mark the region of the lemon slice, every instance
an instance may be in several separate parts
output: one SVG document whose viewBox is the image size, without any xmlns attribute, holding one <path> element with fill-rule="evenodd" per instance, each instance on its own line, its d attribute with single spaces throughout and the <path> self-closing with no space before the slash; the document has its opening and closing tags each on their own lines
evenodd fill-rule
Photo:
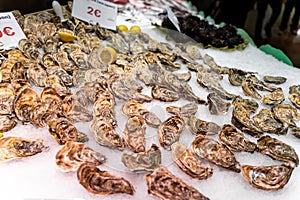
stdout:
<svg viewBox="0 0 300 200">
<path fill-rule="evenodd" d="M 73 32 L 67 29 L 63 29 L 65 30 L 60 30 L 58 33 L 58 34 L 60 38 L 63 42 L 71 42 L 75 40 L 76 38 L 76 37 L 73 33 Z"/>
<path fill-rule="evenodd" d="M 125 25 L 118 25 L 117 27 L 117 31 L 120 32 L 128 32 L 128 27 Z"/>
<path fill-rule="evenodd" d="M 117 58 L 117 53 L 115 49 L 114 48 L 107 46 L 109 47 L 105 47 L 100 49 L 99 54 L 100 62 L 104 64 L 111 64 L 115 62 Z"/>
<path fill-rule="evenodd" d="M 141 29 L 140 26 L 136 25 L 132 25 L 134 26 L 131 26 L 129 31 L 135 34 L 137 34 L 141 33 Z"/>
</svg>

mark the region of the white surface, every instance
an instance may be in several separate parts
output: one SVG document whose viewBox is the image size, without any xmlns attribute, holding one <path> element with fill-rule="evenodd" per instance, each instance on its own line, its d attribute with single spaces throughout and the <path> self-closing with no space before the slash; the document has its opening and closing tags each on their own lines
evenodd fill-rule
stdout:
<svg viewBox="0 0 300 200">
<path fill-rule="evenodd" d="M 31 200 L 68 199 L 68 200 L 76 198 L 88 200 L 103 199 L 150 199 L 158 199 L 147 194 L 147 189 L 144 177 L 145 173 L 135 173 L 129 172 L 121 162 L 121 152 L 103 147 L 97 144 L 93 138 L 93 135 L 89 129 L 89 123 L 79 123 L 74 125 L 76 125 L 80 131 L 87 133 L 90 139 L 86 144 L 95 150 L 105 154 L 108 158 L 107 163 L 98 167 L 123 177 L 130 181 L 133 185 L 136 191 L 134 196 L 125 195 L 97 196 L 88 193 L 79 183 L 76 176 L 76 172 L 68 173 L 61 172 L 56 166 L 55 161 L 55 156 L 59 149 L 61 148 L 51 136 L 46 128 L 38 129 L 30 125 L 25 126 L 20 124 L 10 132 L 4 133 L 5 136 L 14 135 L 31 138 L 42 138 L 50 148 L 50 150 L 29 158 L 14 160 L 6 162 L 0 162 L 0 199 L 7 200 L 19 200 L 24 199 Z M 180 171 L 176 164 L 172 161 L 170 152 L 166 152 L 161 147 L 163 160 L 162 165 L 166 166 L 170 171 L 191 184 L 206 196 L 213 200 L 287 200 L 291 200 L 298 199 L 298 191 L 300 183 L 300 173 L 299 168 L 295 169 L 288 184 L 282 190 L 274 191 L 264 191 L 253 188 L 243 177 L 240 173 L 236 173 L 208 163 L 203 160 L 204 164 L 212 166 L 214 170 L 213 176 L 207 180 L 200 181 L 192 178 Z M 283 87 L 286 98 L 285 103 L 290 103 L 287 98 L 289 86 L 299 83 L 300 70 L 285 64 L 249 45 L 244 51 L 234 51 L 227 52 L 210 49 L 200 49 L 203 56 L 206 53 L 215 58 L 216 63 L 222 66 L 233 67 L 251 71 L 258 71 L 261 79 L 263 75 L 280 75 L 288 78 L 287 82 L 281 85 Z M 268 157 L 257 153 L 252 154 L 246 153 L 236 153 L 237 160 L 242 164 L 261 165 L 280 164 Z M 214 122 L 220 125 L 230 123 L 232 108 L 232 105 L 227 115 L 213 116 L 209 114 L 207 106 L 200 105 L 196 115 L 198 118 Z M 156 113 L 162 121 L 171 115 L 166 113 L 165 107 L 169 105 L 182 105 L 188 102 L 181 99 L 179 102 L 169 103 L 163 103 L 156 101 L 146 104 L 149 110 Z M 272 136 L 281 140 L 294 147 L 299 156 L 300 152 L 300 140 L 289 134 L 285 136 Z M 123 101 L 117 100 L 117 105 L 116 109 L 118 122 L 117 132 L 122 134 L 127 118 L 119 111 Z M 208 93 L 207 90 L 199 86 L 196 82 L 195 73 L 192 73 L 192 79 L 190 83 L 193 87 L 194 92 L 199 96 L 205 99 Z M 222 86 L 232 93 L 244 96 L 241 87 L 235 87 L 230 85 L 226 75 L 222 81 Z M 159 145 L 157 137 L 157 130 L 152 128 L 147 128 L 147 149 L 154 142 Z M 179 140 L 189 147 L 194 136 L 186 129 Z M 163 39 L 160 35 L 152 32 L 157 40 Z M 181 72 L 188 71 L 184 67 Z M 148 94 L 150 90 L 145 90 Z M 253 138 L 249 137 L 251 140 L 255 141 Z M 145 32 L 150 33 L 147 29 Z"/>
</svg>

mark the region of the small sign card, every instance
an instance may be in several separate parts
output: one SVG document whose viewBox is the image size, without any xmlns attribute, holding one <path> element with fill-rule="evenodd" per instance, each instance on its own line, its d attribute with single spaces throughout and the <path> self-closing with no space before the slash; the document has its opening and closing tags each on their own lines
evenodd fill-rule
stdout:
<svg viewBox="0 0 300 200">
<path fill-rule="evenodd" d="M 27 37 L 25 35 L 14 16 L 11 12 L 3 12 L 1 13 L 0 14 L 0 49 L 4 49 L 7 50 L 12 49 L 16 47 L 18 47 L 18 41 L 22 39 Z"/>
<path fill-rule="evenodd" d="M 118 8 L 116 4 L 102 0 L 74 0 L 73 3 L 72 16 L 84 21 L 95 25 L 98 22 L 100 25 L 102 27 L 113 30 L 116 30 L 116 24 L 117 14 Z"/>
</svg>

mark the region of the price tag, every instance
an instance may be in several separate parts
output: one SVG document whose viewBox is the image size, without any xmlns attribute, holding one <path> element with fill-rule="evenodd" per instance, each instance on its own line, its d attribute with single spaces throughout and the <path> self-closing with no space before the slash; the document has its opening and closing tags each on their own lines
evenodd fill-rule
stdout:
<svg viewBox="0 0 300 200">
<path fill-rule="evenodd" d="M 8 50 L 17 47 L 18 45 L 19 40 L 26 38 L 26 37 L 21 28 L 17 22 L 14 16 L 11 12 L 2 12 L 4 13 L 0 13 L 0 49 L 3 49 Z"/>
<path fill-rule="evenodd" d="M 95 25 L 98 22 L 101 26 L 102 27 L 109 29 L 116 30 L 116 21 L 118 8 L 116 4 L 102 0 L 74 0 L 73 3 L 72 16 L 82 20 L 86 22 L 91 23 Z"/>
<path fill-rule="evenodd" d="M 168 7 L 166 8 L 168 17 L 170 20 L 174 25 L 179 32 L 181 32 L 178 20 L 174 13 L 173 12 L 170 8 L 171 7 Z"/>
</svg>

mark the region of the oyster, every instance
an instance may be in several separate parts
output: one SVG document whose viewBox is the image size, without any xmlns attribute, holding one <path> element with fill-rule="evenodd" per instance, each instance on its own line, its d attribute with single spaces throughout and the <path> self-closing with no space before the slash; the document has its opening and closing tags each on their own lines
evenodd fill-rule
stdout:
<svg viewBox="0 0 300 200">
<path fill-rule="evenodd" d="M 278 84 L 282 84 L 286 82 L 287 78 L 280 76 L 269 76 L 265 75 L 264 77 L 263 75 L 263 80 L 268 83 Z"/>
<path fill-rule="evenodd" d="M 226 125 L 223 125 L 222 129 L 219 135 L 219 140 L 225 145 L 232 151 L 239 152 L 248 152 L 252 153 L 256 150 L 257 146 L 257 145 L 246 138 L 242 133 L 238 132 L 236 128 L 233 126 L 229 124 L 224 124 Z"/>
<path fill-rule="evenodd" d="M 257 79 L 254 75 L 252 75 L 245 77 L 242 81 L 242 87 L 243 91 L 246 96 L 249 96 L 256 99 L 261 99 L 262 97 L 257 90 L 255 86 L 255 83 Z"/>
<path fill-rule="evenodd" d="M 128 146 L 132 151 L 136 153 L 145 151 L 146 141 L 146 135 L 145 137 L 146 131 L 146 123 L 143 117 L 139 116 L 134 116 L 129 118 L 125 126 L 124 132 L 123 133 L 125 136 L 125 140 Z"/>
<path fill-rule="evenodd" d="M 160 167 L 156 169 L 151 173 L 146 175 L 145 177 L 148 189 L 148 193 L 154 195 L 163 200 L 176 199 L 185 199 L 204 200 L 208 200 L 210 199 L 206 197 L 197 190 L 192 186 L 181 179 L 172 174 L 167 168 L 163 167 Z"/>
<path fill-rule="evenodd" d="M 5 132 L 9 131 L 14 128 L 17 124 L 17 121 L 11 116 L 13 115 L 0 115 L 0 130 L 1 132 Z"/>
<path fill-rule="evenodd" d="M 45 67 L 45 68 L 49 68 L 55 66 L 59 65 L 58 64 L 55 60 L 52 54 L 51 53 L 47 53 L 45 54 L 44 54 L 42 58 L 42 62 Z"/>
<path fill-rule="evenodd" d="M 250 111 L 246 109 L 243 105 L 239 104 L 237 104 L 234 108 L 232 113 L 232 117 L 231 120 L 232 124 L 242 131 L 254 137 L 258 138 L 263 135 L 263 134 L 262 130 L 255 126 L 254 122 L 251 120 L 250 115 Z"/>
<path fill-rule="evenodd" d="M 260 153 L 267 155 L 272 158 L 276 160 L 282 161 L 287 163 L 291 166 L 293 167 L 298 166 L 299 162 L 299 159 L 297 154 L 295 150 L 289 145 L 275 138 L 271 138 L 270 136 L 263 136 L 257 141 L 259 150 Z"/>
<path fill-rule="evenodd" d="M 125 148 L 125 143 L 123 138 L 119 135 L 117 133 L 109 122 L 104 120 L 100 118 L 94 118 L 91 124 L 90 128 L 91 130 L 94 134 L 96 141 L 101 145 L 111 148 L 115 148 L 121 151 L 123 151 Z"/>
<path fill-rule="evenodd" d="M 167 150 L 171 150 L 171 145 L 176 142 L 179 141 L 179 138 L 181 134 L 184 130 L 185 128 L 185 124 L 184 119 L 178 116 L 171 116 L 163 122 L 162 122 L 158 128 L 158 133 L 159 141 L 162 147 Z"/>
<path fill-rule="evenodd" d="M 23 62 L 18 62 L 14 63 L 14 64 L 11 69 L 11 80 L 20 79 L 27 79 L 26 74 L 24 68 L 25 68 L 23 64 L 21 63 Z M 28 75 L 28 71 L 27 69 L 27 73 Z"/>
<path fill-rule="evenodd" d="M 56 33 L 57 29 L 55 25 L 56 24 L 50 23 L 46 23 L 38 26 L 37 37 L 43 42 L 41 43 L 45 43 L 45 39 L 50 36 L 52 36 Z"/>
<path fill-rule="evenodd" d="M 68 55 L 69 57 L 71 53 L 75 51 L 81 51 L 81 46 L 79 44 L 73 43 L 65 43 L 60 46 L 60 51 L 63 51 L 67 53 Z"/>
<path fill-rule="evenodd" d="M 70 56 L 76 65 L 81 69 L 88 69 L 91 67 L 89 67 L 87 62 L 88 58 L 88 55 L 80 50 L 78 51 L 74 51 L 70 53 Z"/>
<path fill-rule="evenodd" d="M 250 112 L 251 112 L 255 113 L 259 106 L 257 102 L 253 99 L 245 99 L 239 96 L 235 98 L 232 103 L 234 106 L 241 105 Z"/>
<path fill-rule="evenodd" d="M 254 187 L 259 189 L 268 190 L 275 190 L 282 189 L 288 182 L 292 173 L 294 168 L 293 168 L 289 166 L 282 165 L 262 166 L 253 166 L 245 165 L 240 167 L 243 175 L 248 182 Z"/>
<path fill-rule="evenodd" d="M 195 114 L 196 113 L 198 109 L 198 105 L 196 103 L 192 102 L 187 104 L 186 104 L 180 107 L 178 106 L 170 106 L 166 107 L 166 111 L 177 116 L 182 117 L 190 117 L 190 116 Z"/>
<path fill-rule="evenodd" d="M 229 108 L 231 105 L 232 104 L 226 101 L 220 96 L 216 93 L 209 93 L 207 97 L 207 101 L 209 110 L 212 115 L 216 115 L 225 114 L 227 113 Z"/>
<path fill-rule="evenodd" d="M 189 57 L 193 60 L 197 60 L 202 58 L 202 56 L 199 50 L 199 47 L 195 45 L 187 45 L 185 50 L 186 50 L 187 53 Z"/>
<path fill-rule="evenodd" d="M 59 39 L 56 35 L 56 37 L 54 36 L 49 36 L 44 39 L 45 40 L 44 42 L 43 49 L 45 53 L 52 53 L 52 54 L 57 52 L 58 51 L 58 47 Z"/>
<path fill-rule="evenodd" d="M 279 121 L 277 121 L 274 117 L 274 115 L 270 110 L 266 109 L 261 109 L 258 114 L 257 114 L 253 116 L 253 120 L 256 126 L 260 128 L 262 131 L 270 133 L 279 134 L 286 134 L 287 130 L 287 128 L 283 126 L 283 124 Z"/>
<path fill-rule="evenodd" d="M 47 150 L 49 148 L 43 144 L 43 140 L 41 139 L 31 139 L 19 137 L 11 136 L 8 137 L 2 138 L 0 140 L 0 160 L 7 160 L 16 158 L 20 158 L 32 156 L 42 152 L 43 150 Z"/>
<path fill-rule="evenodd" d="M 69 119 L 73 122 L 88 122 L 92 120 L 93 119 L 93 115 L 92 114 L 87 108 L 80 104 L 80 103 L 75 95 L 69 95 L 65 96 L 62 102 L 62 109 L 63 115 Z"/>
<path fill-rule="evenodd" d="M 150 149 L 143 152 L 138 153 L 133 155 L 124 153 L 123 155 L 122 153 L 122 163 L 131 171 L 137 172 L 142 171 L 153 171 L 160 166 L 161 162 L 161 152 L 159 149 L 159 147 L 154 144 L 153 143 Z"/>
<path fill-rule="evenodd" d="M 192 116 L 188 119 L 188 123 L 189 129 L 193 134 L 199 135 L 197 134 L 208 135 L 213 135 L 218 134 L 221 129 L 221 127 L 215 123 L 214 122 L 210 122 L 202 120 L 194 116 Z"/>
<path fill-rule="evenodd" d="M 67 71 L 62 68 L 58 66 L 52 66 L 51 68 L 47 68 L 46 70 L 48 74 L 48 76 L 49 76 L 53 75 L 58 77 L 61 81 L 64 86 L 69 87 L 73 86 L 73 80 L 71 76 L 67 73 Z"/>
<path fill-rule="evenodd" d="M 157 86 L 153 86 L 151 92 L 153 98 L 164 102 L 171 102 L 176 101 L 180 99 L 180 97 L 178 93 L 163 87 Z"/>
<path fill-rule="evenodd" d="M 220 74 L 228 74 L 229 72 L 229 68 L 218 66 L 220 65 L 217 65 L 213 57 L 212 57 L 207 54 L 205 54 L 203 58 L 204 63 L 208 65 L 212 70 Z"/>
<path fill-rule="evenodd" d="M 106 161 L 106 157 L 100 153 L 95 151 L 82 143 L 75 142 L 71 141 L 69 141 L 64 144 L 64 146 L 57 152 L 56 157 L 56 165 L 61 169 L 66 172 L 72 171 L 76 171 L 80 166 L 81 164 L 86 163 L 91 164 L 96 166 L 102 164 Z"/>
<path fill-rule="evenodd" d="M 135 191 L 132 185 L 125 179 L 117 176 L 106 171 L 102 171 L 98 169 L 95 165 L 85 163 L 81 165 L 77 171 L 77 177 L 79 181 L 79 182 L 85 189 L 91 193 L 98 195 L 106 195 L 119 193 L 123 193 L 127 194 L 132 195 L 136 192 Z"/>
<path fill-rule="evenodd" d="M 264 95 L 262 99 L 261 100 L 262 103 L 269 105 L 280 104 L 285 99 L 282 88 L 277 88 L 277 89 L 272 92 L 272 93 Z"/>
<path fill-rule="evenodd" d="M 50 87 L 45 87 L 41 93 L 41 101 L 47 104 L 49 111 L 52 111 L 56 113 L 61 113 L 62 105 L 62 99 L 59 94 L 58 94 L 54 88 Z"/>
<path fill-rule="evenodd" d="M 83 32 L 79 33 L 78 33 L 76 38 L 77 38 L 78 43 L 81 47 L 81 49 L 84 53 L 89 54 L 90 52 L 91 47 L 90 46 L 90 38 L 87 33 Z"/>
<path fill-rule="evenodd" d="M 250 72 L 245 71 L 238 69 L 234 68 L 230 68 L 229 70 L 228 79 L 231 84 L 235 86 L 242 86 L 243 79 L 247 77 L 247 76 Z"/>
<path fill-rule="evenodd" d="M 199 158 L 198 158 L 193 154 L 189 151 L 185 145 L 178 142 L 177 142 L 173 144 L 172 145 L 172 156 L 175 161 L 177 164 L 182 170 L 184 172 L 194 178 L 196 178 L 202 180 L 207 179 L 212 176 L 214 170 L 210 167 L 205 168 Z"/>
<path fill-rule="evenodd" d="M 52 117 L 53 114 L 54 116 L 54 112 L 50 109 L 50 105 L 44 102 L 40 102 L 36 104 L 32 107 L 32 108 L 30 112 L 30 116 L 29 117 L 30 123 L 34 125 L 36 127 L 41 128 L 46 126 L 47 125 L 47 121 L 48 117 Z"/>
<path fill-rule="evenodd" d="M 68 141 L 81 142 L 85 142 L 88 140 L 87 136 L 83 133 L 79 132 L 77 128 L 67 119 L 63 117 L 60 117 L 52 116 L 47 122 L 50 134 L 54 137 L 57 142 L 57 143 L 61 145 L 66 143 Z"/>
<path fill-rule="evenodd" d="M 44 87 L 45 85 L 45 79 L 47 78 L 47 74 L 46 70 L 42 68 L 42 66 L 37 63 L 34 63 L 28 68 L 27 73 L 27 74 L 29 78 L 36 86 L 40 87 Z"/>
<path fill-rule="evenodd" d="M 222 145 L 218 142 L 212 139 L 202 135 L 198 135 L 193 141 L 191 146 L 194 153 L 202 158 L 219 166 L 239 173 L 240 171 L 240 165 L 239 163 L 232 152 L 224 146 Z"/>
<path fill-rule="evenodd" d="M 296 93 L 291 93 L 293 94 L 290 94 L 288 98 L 289 98 L 289 99 L 293 104 L 296 108 L 300 108 L 300 95 Z"/>
<path fill-rule="evenodd" d="M 296 126 L 294 120 L 296 120 L 300 119 L 300 115 L 295 107 L 294 107 L 289 104 L 279 104 L 281 105 L 274 106 L 272 107 L 272 111 L 276 119 L 277 119 L 283 123 L 285 125 L 292 126 Z"/>
<path fill-rule="evenodd" d="M 92 81 L 94 82 L 86 82 L 84 85 L 86 94 L 89 100 L 93 103 L 95 103 L 99 98 L 104 97 L 112 97 L 112 94 L 107 89 L 104 85 L 97 81 Z"/>
<path fill-rule="evenodd" d="M 53 55 L 53 56 L 55 60 L 61 68 L 68 72 L 71 72 L 77 69 L 78 67 L 75 65 L 70 61 L 67 53 L 63 51 L 60 51 L 54 54 Z"/>
<path fill-rule="evenodd" d="M 45 80 L 45 87 L 50 87 L 54 88 L 59 95 L 59 96 L 63 97 L 67 95 L 71 94 L 71 92 L 64 84 L 60 78 L 56 75 L 49 75 Z"/>
<path fill-rule="evenodd" d="M 40 101 L 39 95 L 38 95 L 36 91 L 30 88 L 25 88 L 16 96 L 14 104 L 15 108 L 16 117 L 25 124 L 29 123 L 30 122 L 29 118 L 31 110 L 34 105 Z"/>
<path fill-rule="evenodd" d="M 0 115 L 11 115 L 13 112 L 14 108 L 15 92 L 13 88 L 10 84 L 6 83 L 1 83 L 0 86 Z"/>
</svg>

